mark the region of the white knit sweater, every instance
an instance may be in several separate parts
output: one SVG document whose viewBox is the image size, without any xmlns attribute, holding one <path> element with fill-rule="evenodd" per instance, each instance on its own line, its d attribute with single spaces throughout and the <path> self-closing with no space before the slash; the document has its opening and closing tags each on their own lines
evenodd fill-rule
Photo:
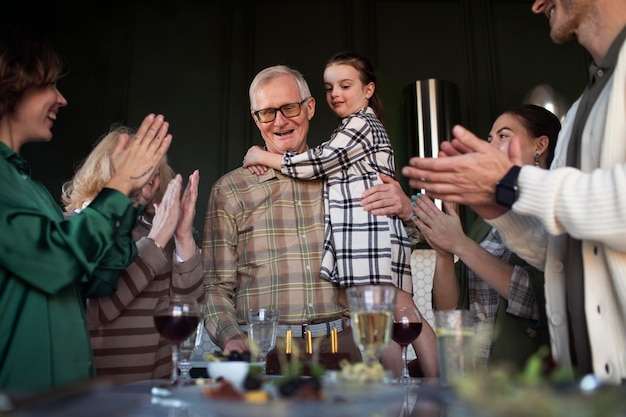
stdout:
<svg viewBox="0 0 626 417">
<path fill-rule="evenodd" d="M 545 290 L 553 353 L 560 364 L 570 364 L 565 293 L 566 233 L 582 240 L 583 265 L 585 280 L 585 311 L 590 341 L 594 373 L 606 382 L 619 383 L 626 378 L 626 42 L 621 47 L 616 68 L 593 108 L 584 129 L 581 145 L 582 159 L 581 170 L 565 166 L 567 148 L 579 100 L 574 104 L 566 116 L 558 139 L 555 159 L 549 171 L 530 166 L 523 166 L 518 179 L 520 195 L 510 212 L 488 222 L 500 231 L 509 247 L 532 264 L 545 270 Z"/>
</svg>

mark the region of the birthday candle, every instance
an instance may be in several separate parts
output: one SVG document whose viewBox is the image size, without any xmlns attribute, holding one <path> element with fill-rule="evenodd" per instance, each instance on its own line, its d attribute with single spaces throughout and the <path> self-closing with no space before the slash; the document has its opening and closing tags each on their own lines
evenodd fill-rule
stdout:
<svg viewBox="0 0 626 417">
<path fill-rule="evenodd" d="M 308 354 L 312 354 L 312 334 L 310 330 L 307 330 L 306 333 L 306 353 Z"/>
<path fill-rule="evenodd" d="M 290 329 L 288 329 L 286 333 L 286 348 L 285 353 L 287 354 L 291 354 L 292 352 L 292 330 Z"/>
</svg>

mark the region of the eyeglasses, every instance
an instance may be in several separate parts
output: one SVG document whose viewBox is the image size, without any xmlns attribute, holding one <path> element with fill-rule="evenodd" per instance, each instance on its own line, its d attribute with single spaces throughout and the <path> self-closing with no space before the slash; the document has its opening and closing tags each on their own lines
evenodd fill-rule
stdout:
<svg viewBox="0 0 626 417">
<path fill-rule="evenodd" d="M 280 111 L 283 116 L 287 118 L 292 118 L 300 115 L 301 111 L 301 105 L 309 98 L 306 98 L 300 102 L 290 103 L 285 104 L 278 108 L 269 108 L 263 109 L 253 112 L 257 118 L 261 123 L 268 123 L 274 121 L 276 117 L 276 112 Z"/>
</svg>

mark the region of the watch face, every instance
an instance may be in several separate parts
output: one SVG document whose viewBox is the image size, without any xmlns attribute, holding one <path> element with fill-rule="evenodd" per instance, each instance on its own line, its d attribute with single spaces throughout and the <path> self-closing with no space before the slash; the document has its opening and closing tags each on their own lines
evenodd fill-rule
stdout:
<svg viewBox="0 0 626 417">
<path fill-rule="evenodd" d="M 498 183 L 496 189 L 496 202 L 499 204 L 510 208 L 517 199 L 517 195 L 518 187 L 514 185 Z"/>
<path fill-rule="evenodd" d="M 501 180 L 496 183 L 496 190 L 495 197 L 496 203 L 506 207 L 511 208 L 514 202 L 517 200 L 518 194 L 517 178 L 522 168 L 514 165 Z"/>
</svg>

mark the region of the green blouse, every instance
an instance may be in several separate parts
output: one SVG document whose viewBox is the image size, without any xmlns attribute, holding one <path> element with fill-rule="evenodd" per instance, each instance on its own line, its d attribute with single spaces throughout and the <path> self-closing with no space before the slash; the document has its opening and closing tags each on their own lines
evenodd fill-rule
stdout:
<svg viewBox="0 0 626 417">
<path fill-rule="evenodd" d="M 0 141 L 0 390 L 23 393 L 43 391 L 91 378 L 95 372 L 84 312 L 84 298 L 107 295 L 116 290 L 119 274 L 136 255 L 137 251 L 131 232 L 136 223 L 137 213 L 129 198 L 116 190 L 106 189 L 79 215 L 66 219 L 61 209 L 44 186 L 30 178 L 30 165 L 21 157 Z"/>
</svg>

